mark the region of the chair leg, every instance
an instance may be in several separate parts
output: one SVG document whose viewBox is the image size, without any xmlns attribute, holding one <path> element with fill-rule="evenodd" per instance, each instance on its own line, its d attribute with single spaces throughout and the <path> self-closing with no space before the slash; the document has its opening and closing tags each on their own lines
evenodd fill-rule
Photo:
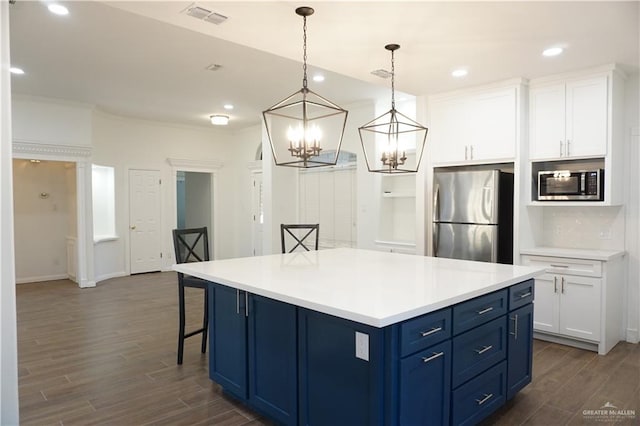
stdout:
<svg viewBox="0 0 640 426">
<path fill-rule="evenodd" d="M 179 334 L 178 341 L 177 364 L 180 365 L 183 363 L 183 355 L 185 335 L 185 293 L 183 284 L 180 282 L 178 286 L 179 290 Z"/>
<path fill-rule="evenodd" d="M 204 311 L 203 318 L 203 329 L 202 334 L 203 332 L 202 343 L 201 352 L 206 353 L 207 342 L 208 328 L 208 288 L 204 288 L 204 304 L 203 313 Z"/>
</svg>

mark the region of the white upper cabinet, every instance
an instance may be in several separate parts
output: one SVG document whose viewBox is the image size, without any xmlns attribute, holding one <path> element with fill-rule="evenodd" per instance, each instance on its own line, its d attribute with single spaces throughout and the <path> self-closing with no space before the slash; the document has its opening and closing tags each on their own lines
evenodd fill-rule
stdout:
<svg viewBox="0 0 640 426">
<path fill-rule="evenodd" d="M 481 89 L 468 92 L 435 96 L 431 100 L 430 140 L 433 163 L 450 165 L 455 164 L 480 163 L 513 161 L 516 155 L 518 114 L 518 89 L 514 86 L 503 88 Z"/>
<path fill-rule="evenodd" d="M 607 134 L 608 100 L 607 75 L 597 77 L 572 80 L 557 84 L 537 87 L 532 86 L 530 92 L 530 158 L 534 160 L 603 157 L 607 154 Z"/>
</svg>

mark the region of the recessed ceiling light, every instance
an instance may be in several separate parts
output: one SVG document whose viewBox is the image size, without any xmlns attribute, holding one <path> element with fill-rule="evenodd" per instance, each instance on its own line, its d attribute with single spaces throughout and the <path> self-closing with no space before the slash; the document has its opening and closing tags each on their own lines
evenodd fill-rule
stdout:
<svg viewBox="0 0 640 426">
<path fill-rule="evenodd" d="M 453 71 L 452 71 L 451 75 L 458 78 L 466 76 L 468 74 L 468 70 L 466 69 L 461 68 Z"/>
<path fill-rule="evenodd" d="M 224 107 L 224 109 L 229 110 L 233 110 L 234 108 L 235 107 L 231 104 L 225 104 Z"/>
<path fill-rule="evenodd" d="M 210 116 L 211 124 L 216 125 L 227 125 L 229 121 L 229 116 L 223 115 L 212 115 Z"/>
<path fill-rule="evenodd" d="M 323 75 L 317 74 L 318 75 L 314 75 L 313 80 L 316 82 L 321 82 L 325 80 L 325 77 Z"/>
<path fill-rule="evenodd" d="M 542 54 L 546 57 L 550 57 L 559 55 L 563 52 L 563 48 L 559 47 L 553 47 L 551 48 L 545 49 Z"/>
<path fill-rule="evenodd" d="M 13 74 L 21 75 L 25 73 L 21 68 L 15 67 L 11 67 L 10 66 L 9 71 Z"/>
<path fill-rule="evenodd" d="M 56 3 L 53 3 L 48 5 L 48 10 L 52 13 L 63 16 L 64 15 L 68 15 L 69 13 L 68 9 L 64 6 Z"/>
</svg>

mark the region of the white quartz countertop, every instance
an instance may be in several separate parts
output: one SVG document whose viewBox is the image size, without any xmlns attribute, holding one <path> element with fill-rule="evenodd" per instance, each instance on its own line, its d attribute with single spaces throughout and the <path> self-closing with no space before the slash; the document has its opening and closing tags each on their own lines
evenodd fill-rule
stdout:
<svg viewBox="0 0 640 426">
<path fill-rule="evenodd" d="M 501 289 L 544 273 L 544 269 L 531 267 L 496 264 L 345 248 L 327 250 L 240 258 L 173 265 L 174 270 L 248 292 L 339 317 L 377 327 L 384 327 L 485 294 Z"/>
<path fill-rule="evenodd" d="M 534 247 L 536 248 L 520 249 L 521 254 L 541 256 L 548 256 L 591 260 L 610 261 L 618 257 L 624 256 L 626 252 L 621 250 L 600 250 L 584 249 L 568 248 L 546 247 Z"/>
</svg>

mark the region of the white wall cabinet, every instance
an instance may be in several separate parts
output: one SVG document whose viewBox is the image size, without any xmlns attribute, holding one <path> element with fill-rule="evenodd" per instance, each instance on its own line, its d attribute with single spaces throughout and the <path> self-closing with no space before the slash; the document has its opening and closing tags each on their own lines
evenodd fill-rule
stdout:
<svg viewBox="0 0 640 426">
<path fill-rule="evenodd" d="M 530 156 L 532 160 L 564 159 L 592 157 L 604 157 L 607 153 L 608 83 L 607 75 L 570 80 L 565 82 L 537 87 L 532 85 L 530 92 Z"/>
<path fill-rule="evenodd" d="M 536 278 L 536 292 L 534 306 L 534 328 L 539 338 L 596 350 L 604 356 L 618 342 L 624 339 L 622 320 L 623 298 L 623 278 L 622 255 L 608 261 L 554 256 L 522 255 L 522 263 L 526 265 L 545 268 L 548 272 Z"/>
<path fill-rule="evenodd" d="M 381 175 L 381 186 L 379 220 L 376 246 L 382 250 L 408 253 L 415 252 L 416 206 L 416 174 L 391 174 L 389 175 Z"/>
<path fill-rule="evenodd" d="M 476 92 L 434 97 L 431 101 L 430 137 L 432 158 L 435 165 L 445 165 L 513 161 L 516 155 L 518 112 L 518 87 L 512 87 L 493 89 Z"/>
</svg>

